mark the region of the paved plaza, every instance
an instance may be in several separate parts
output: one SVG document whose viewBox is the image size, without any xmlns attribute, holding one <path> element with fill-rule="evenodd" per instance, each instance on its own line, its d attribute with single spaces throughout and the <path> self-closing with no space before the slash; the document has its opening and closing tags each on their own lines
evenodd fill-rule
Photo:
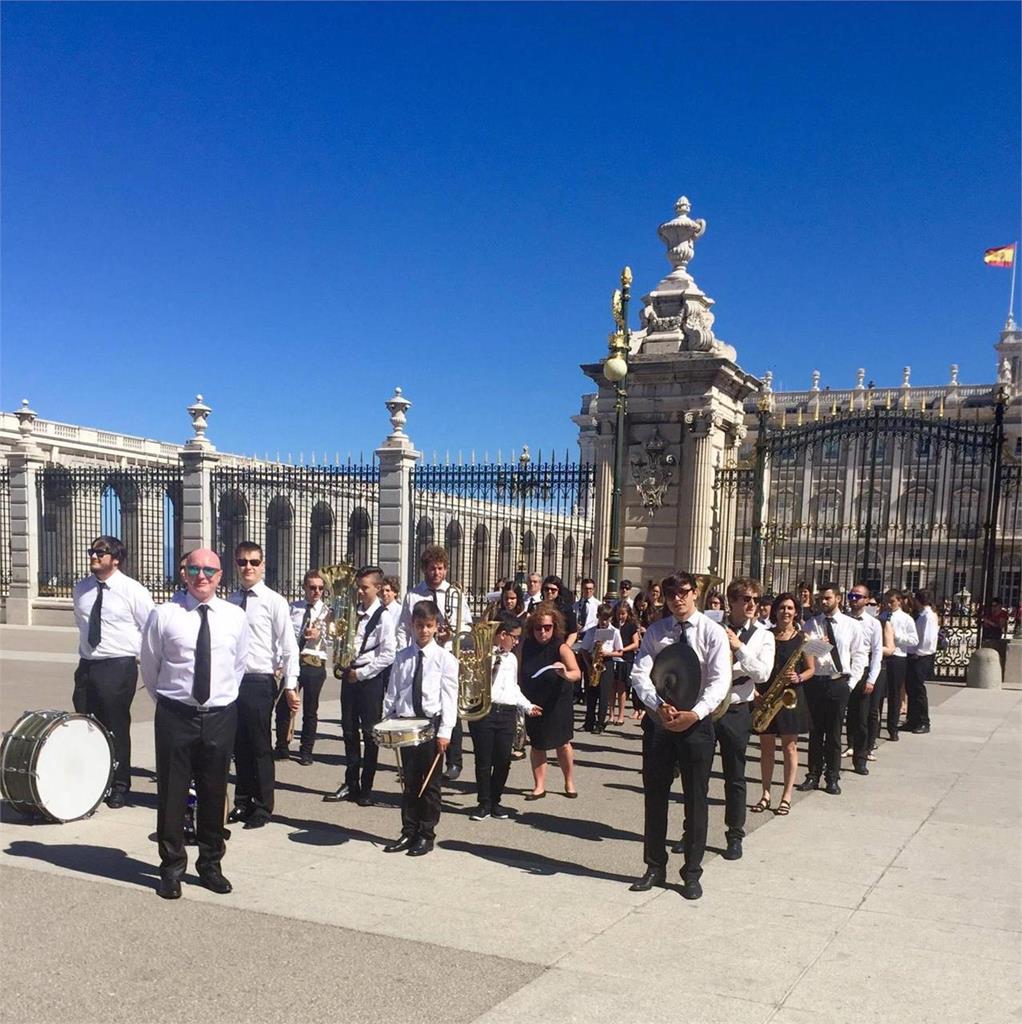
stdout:
<svg viewBox="0 0 1022 1024">
<path fill-rule="evenodd" d="M 155 793 L 151 702 L 144 692 L 136 697 L 131 806 L 65 825 L 34 824 L 4 809 L 1 865 L 4 944 L 0 1020 L 14 1022 L 277 1021 L 624 1022 L 666 1019 L 734 1024 L 835 1024 L 889 1021 L 994 1024 L 1022 1019 L 1018 980 L 1022 954 L 1021 757 L 1022 689 L 976 690 L 931 684 L 933 734 L 882 744 L 868 779 L 845 773 L 842 797 L 798 793 L 790 816 L 753 815 L 742 861 L 723 862 L 722 783 L 715 772 L 703 900 L 687 904 L 676 887 L 634 895 L 627 886 L 642 871 L 640 731 L 631 723 L 599 737 L 576 734 L 578 801 L 564 799 L 553 768 L 545 801 L 524 804 L 532 776 L 524 762 L 512 766 L 509 803 L 519 812 L 515 820 L 470 822 L 472 758 L 464 778 L 446 789 L 436 852 L 419 860 L 380 852 L 400 829 L 393 757 L 384 753 L 380 805 L 322 804 L 321 795 L 339 783 L 342 769 L 337 688 L 328 684 L 314 767 L 278 763 L 277 814 L 258 832 L 233 828 L 223 866 L 235 892 L 215 897 L 189 872 L 181 901 L 169 904 L 156 898 Z M 69 707 L 76 633 L 63 629 L 1 627 L 2 725 L 7 729 L 25 708 Z M 758 765 L 750 760 L 750 796 L 758 795 Z M 1020 682 L 1019 659 L 1011 659 L 1009 684 Z M 680 805 L 672 817 L 671 840 L 681 829 Z"/>
</svg>

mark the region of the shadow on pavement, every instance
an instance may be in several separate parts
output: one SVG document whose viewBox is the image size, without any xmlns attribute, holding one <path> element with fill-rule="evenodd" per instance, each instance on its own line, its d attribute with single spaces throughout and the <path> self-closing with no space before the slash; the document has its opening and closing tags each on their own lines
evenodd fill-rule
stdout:
<svg viewBox="0 0 1022 1024">
<path fill-rule="evenodd" d="M 381 846 L 392 841 L 393 836 L 382 837 L 356 829 L 320 820 L 311 820 L 290 818 L 275 814 L 272 819 L 274 823 L 279 823 L 296 830 L 288 835 L 288 839 L 293 842 L 313 846 L 336 846 L 352 841 L 359 841 Z"/>
<path fill-rule="evenodd" d="M 437 845 L 442 849 L 465 853 L 511 867 L 517 868 L 529 874 L 538 875 L 564 874 L 604 879 L 611 881 L 629 884 L 638 876 L 619 874 L 603 871 L 575 862 L 555 859 L 544 855 L 507 847 L 487 845 L 457 840 L 440 840 Z"/>
<path fill-rule="evenodd" d="M 47 862 L 64 869 L 151 888 L 155 880 L 159 878 L 158 866 L 129 857 L 123 850 L 84 844 L 50 845 L 29 841 L 18 840 L 11 843 L 5 851 L 9 855 Z"/>
<path fill-rule="evenodd" d="M 530 810 L 518 815 L 515 819 L 516 824 L 523 824 L 547 833 L 565 835 L 584 840 L 600 842 L 606 840 L 620 839 L 625 841 L 643 843 L 643 834 L 618 829 L 603 822 L 599 822 L 588 819 L 575 819 L 552 814 L 540 813 Z"/>
</svg>

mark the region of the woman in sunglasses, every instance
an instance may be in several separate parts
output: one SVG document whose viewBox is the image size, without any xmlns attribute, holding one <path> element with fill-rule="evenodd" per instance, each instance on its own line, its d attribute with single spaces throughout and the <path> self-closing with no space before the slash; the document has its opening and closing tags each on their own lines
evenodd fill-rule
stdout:
<svg viewBox="0 0 1022 1024">
<path fill-rule="evenodd" d="M 573 687 L 582 677 L 573 651 L 566 641 L 564 616 L 558 607 L 550 601 L 544 601 L 529 614 L 520 659 L 520 688 L 527 699 L 542 709 L 542 716 L 527 718 L 525 723 L 531 746 L 530 752 L 534 781 L 533 791 L 524 798 L 528 801 L 542 799 L 546 794 L 546 770 L 549 750 L 554 749 L 564 777 L 564 793 L 569 798 L 577 797 L 573 774 Z"/>
</svg>

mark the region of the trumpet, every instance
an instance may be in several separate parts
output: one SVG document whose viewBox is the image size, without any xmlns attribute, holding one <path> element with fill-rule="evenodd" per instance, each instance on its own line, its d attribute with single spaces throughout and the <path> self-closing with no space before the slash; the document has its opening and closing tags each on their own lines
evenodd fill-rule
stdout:
<svg viewBox="0 0 1022 1024">
<path fill-rule="evenodd" d="M 333 675 L 338 679 L 342 678 L 343 670 L 349 666 L 356 656 L 355 639 L 357 628 L 357 602 L 356 569 L 347 562 L 321 568 L 319 572 L 332 599 L 330 605 L 330 620 L 327 631 L 332 644 Z"/>
<path fill-rule="evenodd" d="M 753 730 L 761 734 L 770 724 L 782 708 L 792 710 L 797 704 L 797 692 L 786 682 L 786 676 L 794 667 L 801 655 L 808 637 L 806 637 L 776 674 L 753 711 L 751 719 Z"/>
</svg>

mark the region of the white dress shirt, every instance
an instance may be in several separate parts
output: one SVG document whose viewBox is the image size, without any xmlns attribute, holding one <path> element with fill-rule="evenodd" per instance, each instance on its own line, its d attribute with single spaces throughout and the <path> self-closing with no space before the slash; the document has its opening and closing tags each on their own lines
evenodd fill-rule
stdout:
<svg viewBox="0 0 1022 1024">
<path fill-rule="evenodd" d="M 392 626 L 392 630 L 395 636 L 395 643 L 402 611 L 402 601 L 396 598 L 390 604 L 385 606 L 385 613 L 391 620 Z"/>
<path fill-rule="evenodd" d="M 773 673 L 775 656 L 775 639 L 772 631 L 756 627 L 757 620 L 748 620 L 736 628 L 729 620 L 725 620 L 728 626 L 737 634 L 751 626 L 751 635 L 733 655 L 733 679 L 729 702 L 733 705 L 753 701 L 756 684 L 767 683 Z"/>
<path fill-rule="evenodd" d="M 594 596 L 576 601 L 573 609 L 576 615 L 579 633 L 594 627 L 598 621 L 597 612 L 601 602 Z"/>
<path fill-rule="evenodd" d="M 908 653 L 913 653 L 919 639 L 915 622 L 904 610 L 898 609 L 890 614 L 889 619 L 893 631 L 895 643 L 895 650 L 891 656 L 895 657 L 906 657 Z"/>
<path fill-rule="evenodd" d="M 862 623 L 839 611 L 835 611 L 831 617 L 821 613 L 811 618 L 804 626 L 805 635 L 829 642 L 827 631 L 828 616 L 832 621 L 836 648 L 842 671 L 837 673 L 832 651 L 815 658 L 815 675 L 837 678 L 847 675 L 849 689 L 853 689 L 866 670 L 869 660 L 869 648 L 864 639 Z"/>
<path fill-rule="evenodd" d="M 609 655 L 614 651 L 621 651 L 624 645 L 620 632 L 617 627 L 608 626 L 604 629 L 613 632 L 612 638 L 602 640 L 601 644 L 604 655 Z M 599 627 L 595 625 L 585 631 L 578 642 L 577 648 L 593 653 L 596 642 L 596 633 Z M 623 660 L 618 657 L 618 661 Z"/>
<path fill-rule="evenodd" d="M 245 607 L 250 633 L 246 673 L 274 674 L 278 668 L 282 670 L 285 689 L 297 689 L 299 665 L 299 653 L 289 605 L 283 596 L 269 588 L 262 579 L 251 588 Z M 240 589 L 232 593 L 228 599 L 233 604 L 241 606 L 243 594 Z"/>
<path fill-rule="evenodd" d="M 367 610 L 358 609 L 354 649 L 357 653 L 352 663 L 357 681 L 375 678 L 392 665 L 396 652 L 396 642 L 392 627 L 392 618 L 384 609 L 376 625 L 366 638 L 366 629 L 375 612 L 383 606 L 377 597 Z"/>
<path fill-rule="evenodd" d="M 867 673 L 865 681 L 867 685 L 875 684 L 882 667 L 883 631 L 881 622 L 876 618 L 865 613 L 860 616 L 851 616 L 862 626 L 864 641 L 868 648 L 869 656 Z"/>
<path fill-rule="evenodd" d="M 327 625 L 322 620 L 327 612 L 327 606 L 321 599 L 317 599 L 311 606 L 303 599 L 291 602 L 290 609 L 291 620 L 299 650 L 300 657 L 313 657 L 325 665 L 328 656 L 324 633 Z M 310 628 L 318 623 L 321 631 L 319 640 L 315 642 L 309 642 L 303 649 L 301 646 L 304 634 L 303 629 L 306 610 L 310 611 L 309 624 Z"/>
<path fill-rule="evenodd" d="M 401 613 L 396 635 L 396 643 L 398 651 L 415 643 L 412 625 L 412 611 L 417 603 L 422 600 L 435 600 L 441 614 L 441 621 L 453 630 L 456 624 L 457 610 L 451 606 L 452 600 L 447 593 L 451 588 L 449 581 L 445 580 L 436 588 L 431 590 L 424 580 L 407 592 L 403 601 Z M 462 591 L 461 610 L 461 623 L 462 631 L 467 631 L 473 623 L 471 610 L 466 597 Z"/>
<path fill-rule="evenodd" d="M 915 621 L 918 637 L 918 643 L 908 652 L 919 656 L 927 656 L 935 654 L 937 650 L 939 630 L 938 617 L 931 607 L 926 606 Z"/>
<path fill-rule="evenodd" d="M 153 700 L 162 697 L 193 706 L 198 706 L 192 695 L 194 678 L 195 652 L 202 617 L 197 610 L 199 602 L 189 593 L 182 598 L 160 605 L 151 614 L 143 631 L 140 662 L 143 681 Z M 207 603 L 211 653 L 210 695 L 205 707 L 219 707 L 229 705 L 237 699 L 241 679 L 246 669 L 249 639 L 249 628 L 244 614 L 230 602 L 212 596 Z"/>
<path fill-rule="evenodd" d="M 147 589 L 135 580 L 115 569 L 106 580 L 100 617 L 101 623 L 101 641 L 95 649 L 88 644 L 89 620 L 97 595 L 100 582 L 94 574 L 76 583 L 73 592 L 74 616 L 80 632 L 79 653 L 84 660 L 95 660 L 119 657 L 138 657 L 140 652 L 141 633 L 155 605 Z"/>
<path fill-rule="evenodd" d="M 701 688 L 696 704 L 691 710 L 702 720 L 719 706 L 726 696 L 732 677 L 732 667 L 729 644 L 722 628 L 699 611 L 694 611 L 687 621 L 686 639 L 699 658 L 701 669 Z M 630 678 L 631 685 L 638 699 L 654 713 L 664 702 L 657 694 L 649 675 L 656 656 L 662 649 L 678 641 L 682 627 L 672 614 L 649 625 L 644 635 L 637 653 Z"/>
<path fill-rule="evenodd" d="M 494 706 L 499 705 L 513 706 L 527 714 L 535 707 L 521 692 L 518 681 L 519 671 L 519 662 L 513 653 L 494 650 L 493 657 L 497 670 L 491 686 L 491 702 Z"/>
<path fill-rule="evenodd" d="M 437 733 L 439 738 L 450 739 L 457 717 L 458 685 L 458 661 L 432 639 L 427 646 L 421 649 L 424 656 L 422 678 L 422 710 L 429 719 L 441 715 L 441 720 Z M 413 683 L 419 646 L 414 643 L 398 652 L 392 666 L 382 710 L 382 718 L 395 718 L 416 717 L 413 701 Z"/>
<path fill-rule="evenodd" d="M 526 611 L 531 611 L 533 607 L 543 602 L 542 590 L 540 590 L 533 594 L 527 592 L 524 596 L 524 600 L 523 605 Z"/>
</svg>

